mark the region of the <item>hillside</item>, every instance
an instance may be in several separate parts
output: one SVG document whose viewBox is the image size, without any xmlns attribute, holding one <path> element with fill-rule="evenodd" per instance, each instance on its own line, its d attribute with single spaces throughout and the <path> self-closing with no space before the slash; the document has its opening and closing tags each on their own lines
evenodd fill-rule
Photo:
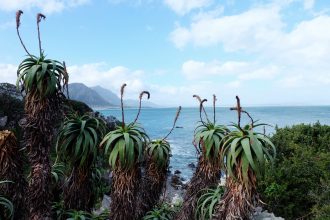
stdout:
<svg viewBox="0 0 330 220">
<path fill-rule="evenodd" d="M 105 100 L 115 106 L 120 106 L 120 99 L 116 94 L 111 91 L 100 86 L 89 87 L 95 91 Z"/>
<path fill-rule="evenodd" d="M 89 87 L 98 93 L 103 99 L 112 104 L 112 106 L 120 106 L 120 99 L 116 94 L 111 91 L 100 86 L 97 86 L 93 87 Z M 139 106 L 139 101 L 138 99 L 134 100 L 135 99 L 128 99 L 124 100 L 124 105 L 127 107 L 135 108 Z M 152 108 L 154 108 L 161 107 L 149 101 L 146 101 L 144 98 L 143 103 L 143 107 Z"/>
<path fill-rule="evenodd" d="M 72 83 L 70 84 L 69 85 L 69 95 L 70 99 L 71 99 L 83 102 L 92 107 L 109 107 L 114 106 L 114 105 L 110 103 L 99 95 L 96 91 L 88 87 L 82 83 Z"/>
</svg>

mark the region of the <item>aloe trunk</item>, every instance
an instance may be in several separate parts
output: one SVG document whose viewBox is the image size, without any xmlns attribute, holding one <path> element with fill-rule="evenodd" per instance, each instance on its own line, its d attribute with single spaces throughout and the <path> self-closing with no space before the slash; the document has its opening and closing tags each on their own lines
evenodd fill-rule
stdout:
<svg viewBox="0 0 330 220">
<path fill-rule="evenodd" d="M 111 196 L 112 200 L 110 206 L 110 219 L 115 220 L 132 220 L 136 219 L 136 207 L 137 195 L 139 187 L 139 181 L 141 177 L 140 170 L 138 166 L 128 169 L 123 169 L 118 166 L 113 171 L 113 178 Z"/>
<path fill-rule="evenodd" d="M 26 189 L 27 183 L 24 176 L 23 172 L 23 168 L 24 162 L 22 158 L 22 152 L 20 152 L 16 138 L 13 132 L 9 131 L 0 131 L 0 180 L 12 181 L 11 182 L 0 184 L 0 194 L 8 198 L 12 201 L 14 208 L 14 219 L 25 219 L 26 209 L 24 199 L 24 194 Z M 0 207 L 0 213 L 5 213 L 1 209 Z M 3 216 L 5 219 L 9 216 Z"/>
<path fill-rule="evenodd" d="M 175 219 L 180 220 L 191 220 L 195 218 L 195 213 L 197 206 L 197 202 L 202 192 L 202 190 L 208 188 L 216 186 L 220 177 L 220 161 L 212 163 L 206 159 L 204 155 L 201 155 L 199 159 L 197 167 L 195 172 L 188 186 L 187 192 L 184 197 L 184 202 L 180 211 L 176 216 Z"/>
<path fill-rule="evenodd" d="M 75 166 L 72 170 L 71 174 L 64 187 L 63 193 L 64 197 L 64 206 L 66 210 L 72 209 L 76 210 L 91 211 L 93 204 L 93 197 L 91 177 L 91 172 L 89 167 L 83 167 Z"/>
<path fill-rule="evenodd" d="M 251 219 L 251 214 L 254 209 L 254 205 L 259 201 L 257 192 L 256 187 L 256 178 L 250 170 L 249 173 L 250 180 L 252 184 L 246 185 L 242 182 L 244 181 L 235 180 L 231 177 L 228 177 L 226 181 L 226 191 L 223 196 L 221 200 L 215 209 L 215 219 L 234 220 L 238 219 L 242 219 L 246 220 Z"/>
<path fill-rule="evenodd" d="M 164 167 L 159 167 L 156 160 L 155 162 L 151 157 L 148 157 L 146 161 L 146 174 L 142 181 L 139 192 L 139 199 L 137 211 L 137 219 L 140 219 L 158 203 L 162 193 L 166 184 L 169 160 Z"/>
<path fill-rule="evenodd" d="M 57 113 L 60 108 L 60 100 L 57 94 L 42 99 L 32 91 L 27 94 L 26 99 L 25 110 L 27 115 L 26 119 L 26 123 L 24 126 L 24 139 L 28 153 L 29 161 L 31 165 L 31 169 L 29 185 L 27 195 L 27 203 L 29 207 L 29 217 L 31 220 L 50 219 L 51 213 L 51 194 L 50 190 L 51 174 L 50 152 L 52 144 L 55 123 L 53 122 L 57 121 Z"/>
</svg>

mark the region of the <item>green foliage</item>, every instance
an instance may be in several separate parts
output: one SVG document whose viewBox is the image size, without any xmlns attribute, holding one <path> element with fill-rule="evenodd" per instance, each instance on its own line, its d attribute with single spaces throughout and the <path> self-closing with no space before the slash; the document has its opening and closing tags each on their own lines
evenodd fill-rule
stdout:
<svg viewBox="0 0 330 220">
<path fill-rule="evenodd" d="M 153 160 L 154 161 L 156 161 L 158 167 L 164 167 L 167 165 L 170 155 L 170 153 L 171 151 L 169 142 L 163 139 L 158 139 L 160 140 L 154 140 L 149 143 L 146 148 L 146 151 L 149 157 L 150 156 Z"/>
<path fill-rule="evenodd" d="M 99 146 L 105 146 L 105 153 L 110 152 L 109 161 L 110 167 L 115 168 L 119 164 L 123 168 L 130 168 L 136 165 L 136 162 L 141 161 L 143 156 L 144 148 L 145 144 L 149 138 L 142 127 L 135 123 L 131 123 L 127 125 L 118 126 L 114 131 L 110 131 L 104 138 Z"/>
<path fill-rule="evenodd" d="M 66 168 L 64 163 L 59 162 L 55 162 L 52 166 L 51 174 L 55 184 L 57 184 L 58 183 L 60 178 L 64 177 L 65 173 L 65 168 Z"/>
<path fill-rule="evenodd" d="M 56 146 L 56 150 L 58 154 L 63 157 L 68 161 L 73 164 L 77 164 L 80 166 L 84 166 L 86 161 L 92 162 L 96 159 L 98 150 L 97 146 L 103 135 L 105 128 L 103 122 L 93 117 L 88 115 L 80 116 L 75 115 L 71 115 L 66 118 L 62 127 L 59 134 Z"/>
<path fill-rule="evenodd" d="M 222 141 L 225 136 L 229 131 L 225 126 L 221 125 L 217 125 L 213 123 L 209 122 L 207 123 L 203 123 L 196 128 L 195 132 L 195 136 L 194 143 L 198 144 L 199 147 L 201 151 L 205 152 L 205 158 L 211 160 L 218 160 Z"/>
<path fill-rule="evenodd" d="M 226 158 L 226 167 L 229 175 L 235 178 L 238 178 L 237 174 L 235 170 L 238 165 L 242 175 L 244 183 L 248 184 L 249 179 L 248 174 L 248 170 L 252 169 L 257 176 L 260 177 L 264 175 L 266 161 L 268 160 L 272 162 L 274 157 L 276 153 L 276 149 L 274 145 L 266 135 L 259 133 L 253 131 L 254 128 L 264 124 L 258 124 L 253 126 L 247 125 L 243 128 L 235 124 L 232 125 L 237 129 L 230 132 L 226 137 L 226 139 L 223 145 L 224 149 L 224 155 Z"/>
<path fill-rule="evenodd" d="M 104 211 L 99 214 L 92 214 L 91 217 L 92 220 L 104 220 L 109 219 L 109 215 L 110 213 L 108 209 L 105 209 Z"/>
<path fill-rule="evenodd" d="M 70 210 L 65 212 L 66 220 L 90 220 L 92 216 L 91 215 L 91 214 L 85 211 Z"/>
<path fill-rule="evenodd" d="M 264 180 L 261 182 L 258 190 L 262 195 L 262 200 L 267 203 L 267 209 L 274 212 L 278 216 L 284 217 L 286 219 L 295 219 L 304 216 L 312 217 L 319 219 L 329 214 L 330 194 L 329 196 L 330 180 L 330 126 L 317 124 L 311 125 L 306 125 L 302 124 L 284 128 L 276 128 L 276 132 L 271 139 L 277 147 L 278 154 L 273 167 L 268 167 Z"/>
<path fill-rule="evenodd" d="M 110 187 L 108 182 L 107 179 L 102 178 L 107 171 L 105 168 L 94 166 L 92 168 L 92 173 L 91 178 L 93 185 L 93 194 L 96 200 L 95 203 L 102 202 L 103 196 L 105 194 L 109 194 L 110 190 Z"/>
<path fill-rule="evenodd" d="M 163 203 L 161 206 L 157 207 L 152 210 L 148 212 L 147 212 L 146 216 L 143 217 L 143 220 L 169 220 L 173 219 L 174 216 L 177 211 L 178 213 L 179 207 L 175 205 L 171 205 L 167 203 Z"/>
<path fill-rule="evenodd" d="M 215 211 L 215 206 L 217 205 L 221 198 L 224 192 L 224 187 L 219 185 L 215 188 L 210 188 L 202 190 L 202 194 L 200 197 L 197 202 L 197 208 L 195 214 L 195 219 L 205 220 L 209 220 L 213 219 L 214 209 Z"/>
<path fill-rule="evenodd" d="M 0 210 L 4 209 L 4 213 L 0 213 L 0 220 L 2 216 L 2 214 L 5 214 L 6 217 L 11 217 L 11 219 L 12 219 L 14 212 L 14 208 L 12 202 L 6 198 L 4 196 L 0 195 Z M 13 183 L 10 181 L 0 181 L 0 184 L 9 183 Z"/>
<path fill-rule="evenodd" d="M 100 214 L 90 213 L 85 211 L 71 210 L 65 211 L 63 201 L 59 202 L 52 205 L 53 219 L 60 220 L 64 219 L 69 220 L 105 220 L 109 218 L 109 211 L 106 209 L 102 212 Z"/>
<path fill-rule="evenodd" d="M 88 106 L 88 105 L 83 102 L 78 101 L 74 100 L 66 99 L 65 104 L 66 109 L 66 113 L 77 113 L 78 115 L 82 115 L 87 114 L 94 111 Z"/>
<path fill-rule="evenodd" d="M 42 53 L 39 57 L 32 55 L 22 61 L 18 68 L 18 77 L 16 85 L 18 89 L 20 81 L 23 85 L 24 89 L 27 93 L 31 91 L 36 91 L 39 97 L 43 98 L 53 94 L 57 91 L 61 89 L 61 83 L 63 82 L 64 86 L 68 81 L 68 73 L 67 73 L 64 65 L 58 61 L 49 59 L 47 59 Z"/>
</svg>

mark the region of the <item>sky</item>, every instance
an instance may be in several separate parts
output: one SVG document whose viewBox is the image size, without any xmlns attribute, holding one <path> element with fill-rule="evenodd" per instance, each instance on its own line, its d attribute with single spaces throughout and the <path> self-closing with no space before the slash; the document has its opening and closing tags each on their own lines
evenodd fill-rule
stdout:
<svg viewBox="0 0 330 220">
<path fill-rule="evenodd" d="M 137 99 L 141 90 L 148 90 L 151 94 L 150 101 L 163 106 L 198 106 L 197 101 L 191 96 L 197 94 L 209 100 L 207 104 L 212 105 L 212 95 L 216 94 L 219 106 L 230 106 L 235 104 L 235 96 L 240 95 L 242 106 L 307 105 L 330 105 L 330 0 L 324 0 L 0 0 L 0 82 L 15 83 L 17 67 L 26 55 L 16 34 L 15 13 L 19 8 L 25 11 L 21 18 L 20 33 L 30 53 L 38 55 L 38 44 L 36 24 L 36 14 L 40 12 L 46 15 L 47 19 L 40 24 L 43 49 L 48 58 L 66 62 L 71 82 L 80 82 L 90 86 L 99 85 L 119 94 L 121 84 L 126 83 L 125 97 Z"/>
</svg>

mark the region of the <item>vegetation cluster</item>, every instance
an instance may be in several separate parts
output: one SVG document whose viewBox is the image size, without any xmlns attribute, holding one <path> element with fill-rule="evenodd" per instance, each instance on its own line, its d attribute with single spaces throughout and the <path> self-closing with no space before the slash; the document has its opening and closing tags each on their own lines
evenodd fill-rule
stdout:
<svg viewBox="0 0 330 220">
<path fill-rule="evenodd" d="M 174 129 L 181 111 L 179 106 L 171 130 L 165 135 L 155 140 L 150 140 L 142 125 L 138 123 L 143 97 L 150 98 L 149 91 L 142 91 L 139 95 L 139 109 L 133 122 L 126 122 L 123 101 L 126 84 L 121 86 L 121 123 L 114 128 L 109 128 L 99 114 L 90 113 L 91 109 L 83 103 L 68 101 L 65 95 L 69 78 L 65 63 L 46 58 L 41 46 L 40 21 L 46 18 L 43 14 L 37 14 L 37 25 L 39 48 L 39 56 L 30 54 L 23 42 L 19 30 L 21 16 L 23 12 L 19 10 L 16 15 L 16 28 L 18 36 L 27 56 L 18 67 L 17 86 L 25 94 L 23 107 L 17 102 L 17 109 L 24 109 L 24 121 L 21 125 L 23 135 L 17 139 L 13 131 L 0 131 L 0 219 L 29 219 L 33 220 L 48 219 L 113 219 L 117 220 L 160 219 L 190 220 L 195 219 L 248 219 L 252 218 L 255 207 L 265 201 L 269 209 L 289 219 L 302 218 L 311 218 L 326 219 L 329 215 L 329 170 L 330 166 L 329 153 L 330 127 L 317 124 L 310 126 L 302 125 L 291 128 L 277 129 L 275 135 L 270 138 L 258 128 L 268 125 L 256 122 L 246 110 L 241 106 L 239 97 L 236 95 L 236 106 L 230 109 L 237 112 L 237 122 L 228 126 L 217 124 L 215 112 L 217 97 L 213 95 L 213 118 L 209 117 L 204 107 L 206 100 L 194 94 L 198 102 L 200 119 L 194 133 L 193 143 L 198 153 L 198 161 L 196 170 L 188 186 L 182 204 L 169 204 L 163 201 L 171 154 L 171 146 L 167 139 Z M 110 206 L 105 210 L 98 210 L 104 194 L 111 196 Z M 249 117 L 250 123 L 241 126 L 241 117 Z M 220 177 L 226 177 L 225 186 L 219 186 Z M 4 106 L 2 112 L 9 112 Z M 111 184 L 107 177 L 111 174 Z"/>
</svg>

